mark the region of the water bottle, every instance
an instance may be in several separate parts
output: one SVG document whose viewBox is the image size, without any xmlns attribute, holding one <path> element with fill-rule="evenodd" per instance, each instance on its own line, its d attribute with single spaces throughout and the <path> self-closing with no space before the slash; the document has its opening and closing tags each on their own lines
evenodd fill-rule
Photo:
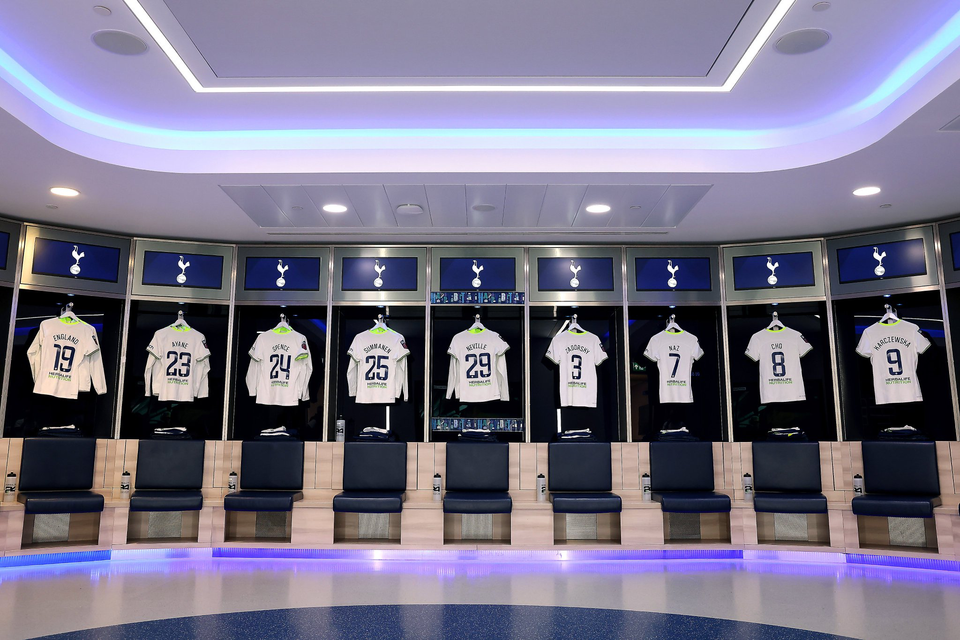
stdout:
<svg viewBox="0 0 960 640">
<path fill-rule="evenodd" d="M 439 473 L 435 473 L 432 483 L 432 490 L 433 500 L 437 501 L 441 500 L 441 477 Z"/>
<path fill-rule="evenodd" d="M 235 471 L 231 471 L 228 478 L 228 493 L 232 493 L 237 491 L 238 481 L 238 475 Z"/>
<path fill-rule="evenodd" d="M 856 474 L 853 479 L 853 487 L 855 495 L 863 495 L 864 491 L 864 482 L 862 477 L 860 474 Z"/>
<path fill-rule="evenodd" d="M 537 500 L 541 502 L 546 501 L 546 482 L 545 477 L 542 473 L 537 475 Z"/>
<path fill-rule="evenodd" d="M 3 502 L 11 501 L 14 499 L 16 491 L 16 474 L 13 472 L 9 472 L 5 478 Z"/>
<path fill-rule="evenodd" d="M 335 422 L 335 442 L 345 442 L 345 428 L 346 422 L 341 415 Z"/>
<path fill-rule="evenodd" d="M 642 498 L 643 502 L 648 502 L 652 501 L 651 486 L 651 479 L 649 474 L 645 472 L 641 475 Z"/>
<path fill-rule="evenodd" d="M 127 498 L 130 492 L 131 486 L 131 475 L 128 471 L 124 470 L 121 475 L 120 488 L 122 497 Z"/>
<path fill-rule="evenodd" d="M 742 483 L 744 494 L 744 499 L 748 501 L 753 500 L 754 489 L 752 477 L 750 473 L 745 473 L 743 476 Z"/>
</svg>

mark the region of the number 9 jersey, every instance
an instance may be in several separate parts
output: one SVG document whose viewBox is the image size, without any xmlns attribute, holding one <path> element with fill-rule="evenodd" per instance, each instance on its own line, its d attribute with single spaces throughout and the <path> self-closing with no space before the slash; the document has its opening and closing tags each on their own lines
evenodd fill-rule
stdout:
<svg viewBox="0 0 960 640">
<path fill-rule="evenodd" d="M 560 395 L 561 407 L 582 407 L 595 408 L 597 404 L 598 379 L 596 367 L 607 359 L 607 354 L 599 338 L 589 331 L 577 332 L 567 330 L 559 332 L 552 340 L 545 356 L 560 367 Z"/>
<path fill-rule="evenodd" d="M 876 405 L 922 401 L 922 396 L 916 372 L 918 357 L 930 347 L 930 341 L 921 334 L 917 325 L 903 320 L 888 324 L 876 323 L 865 329 L 857 347 L 857 353 L 870 359 L 872 368 Z"/>
<path fill-rule="evenodd" d="M 403 394 L 405 401 L 408 396 L 407 369 L 406 359 L 410 353 L 402 335 L 392 330 L 377 327 L 360 333 L 355 336 L 347 352 L 350 359 L 347 370 L 348 395 L 355 398 L 358 404 L 392 404 Z"/>
<path fill-rule="evenodd" d="M 156 396 L 162 401 L 192 402 L 196 398 L 204 398 L 208 396 L 208 378 L 210 353 L 203 334 L 185 325 L 174 325 L 157 330 L 147 349 L 149 354 L 145 370 L 145 396 Z"/>
</svg>

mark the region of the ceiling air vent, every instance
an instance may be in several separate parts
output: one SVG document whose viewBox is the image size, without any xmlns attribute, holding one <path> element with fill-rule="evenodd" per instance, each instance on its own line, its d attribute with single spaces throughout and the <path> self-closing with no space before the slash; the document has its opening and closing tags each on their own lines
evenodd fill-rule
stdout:
<svg viewBox="0 0 960 640">
<path fill-rule="evenodd" d="M 422 214 L 424 210 L 422 206 L 417 204 L 401 204 L 396 207 L 397 214 L 404 215 L 418 215 Z"/>
</svg>

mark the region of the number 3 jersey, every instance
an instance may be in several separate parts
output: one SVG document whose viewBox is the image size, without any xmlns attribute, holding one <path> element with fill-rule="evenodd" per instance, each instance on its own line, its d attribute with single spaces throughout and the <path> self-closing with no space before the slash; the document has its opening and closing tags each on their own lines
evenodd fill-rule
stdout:
<svg viewBox="0 0 960 640">
<path fill-rule="evenodd" d="M 930 347 L 930 341 L 921 334 L 917 325 L 903 320 L 888 324 L 876 323 L 865 329 L 857 347 L 857 353 L 870 359 L 872 368 L 876 405 L 922 401 L 922 395 L 916 372 L 918 357 Z"/>
<path fill-rule="evenodd" d="M 38 333 L 28 349 L 27 354 L 34 381 L 34 393 L 68 399 L 77 399 L 79 391 L 89 391 L 91 387 L 99 394 L 106 393 L 106 381 L 96 331 L 92 326 L 81 320 L 66 316 L 61 318 L 50 318 L 40 323 Z"/>
<path fill-rule="evenodd" d="M 149 354 L 145 371 L 145 391 L 147 396 L 153 395 L 162 401 L 191 402 L 196 398 L 204 398 L 208 396 L 208 375 L 210 368 L 210 353 L 203 334 L 185 325 L 179 326 L 170 325 L 157 331 L 147 348 Z"/>
<path fill-rule="evenodd" d="M 498 333 L 484 328 L 478 331 L 469 329 L 456 334 L 451 341 L 447 351 L 450 356 L 446 398 L 456 397 L 465 402 L 483 402 L 495 400 L 509 400 L 506 360 L 505 354 L 509 346 Z"/>
<path fill-rule="evenodd" d="M 784 327 L 780 329 L 764 329 L 755 333 L 751 338 L 745 353 L 751 359 L 759 363 L 760 377 L 760 399 L 763 404 L 806 400 L 800 359 L 813 348 L 799 331 Z"/>
<path fill-rule="evenodd" d="M 560 399 L 562 407 L 584 407 L 595 408 L 597 404 L 598 379 L 596 371 L 596 367 L 608 358 L 599 338 L 589 331 L 577 332 L 566 330 L 559 333 L 552 339 L 545 356 L 560 367 Z"/>
<path fill-rule="evenodd" d="M 251 358 L 246 376 L 246 385 L 251 396 L 256 396 L 256 404 L 280 406 L 296 406 L 300 400 L 310 400 L 308 385 L 313 368 L 311 355 L 304 335 L 294 330 L 284 327 L 278 327 L 259 334 L 248 354 Z"/>
<path fill-rule="evenodd" d="M 348 350 L 350 358 L 347 371 L 348 395 L 356 398 L 356 402 L 362 404 L 391 404 L 403 394 L 404 400 L 408 397 L 407 371 L 406 360 L 410 353 L 401 334 L 389 329 L 376 328 L 359 333 L 355 336 Z"/>
<path fill-rule="evenodd" d="M 661 403 L 693 403 L 693 396 L 691 384 L 693 362 L 700 359 L 704 354 L 697 337 L 685 331 L 675 332 L 661 331 L 650 339 L 644 352 L 644 356 L 657 363 L 659 371 L 659 397 Z"/>
</svg>

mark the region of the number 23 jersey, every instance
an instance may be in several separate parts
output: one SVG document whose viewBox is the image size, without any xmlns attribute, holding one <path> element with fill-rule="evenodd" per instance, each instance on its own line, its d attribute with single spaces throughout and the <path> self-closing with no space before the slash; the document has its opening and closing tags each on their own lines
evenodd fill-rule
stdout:
<svg viewBox="0 0 960 640">
<path fill-rule="evenodd" d="M 595 408 L 597 404 L 598 380 L 596 367 L 607 359 L 607 354 L 599 338 L 589 331 L 577 332 L 567 330 L 556 333 L 549 346 L 545 356 L 560 367 L 560 400 L 561 407 L 573 406 Z"/>
<path fill-rule="evenodd" d="M 185 325 L 176 327 L 171 325 L 156 331 L 153 338 L 147 347 L 148 355 L 145 373 L 145 395 L 157 396 L 160 401 L 192 402 L 196 398 L 204 398 L 208 396 L 208 380 L 210 352 L 203 334 Z"/>
<path fill-rule="evenodd" d="M 691 382 L 693 362 L 700 359 L 704 354 L 697 337 L 685 331 L 675 332 L 661 331 L 650 339 L 644 352 L 644 356 L 657 363 L 659 371 L 659 395 L 661 403 L 693 403 L 693 396 Z"/>
<path fill-rule="evenodd" d="M 922 401 L 922 395 L 916 372 L 918 361 L 918 355 L 924 353 L 930 346 L 930 341 L 921 334 L 918 325 L 902 320 L 888 324 L 875 323 L 865 329 L 857 347 L 857 353 L 870 359 L 872 368 L 876 405 Z"/>
<path fill-rule="evenodd" d="M 757 332 L 750 339 L 745 355 L 759 363 L 760 377 L 760 399 L 763 404 L 806 400 L 800 359 L 809 352 L 812 348 L 801 333 L 788 327 L 780 329 L 764 329 Z"/>
<path fill-rule="evenodd" d="M 389 329 L 376 328 L 361 332 L 355 336 L 348 350 L 350 358 L 347 371 L 348 395 L 355 398 L 358 404 L 392 404 L 402 394 L 406 400 L 408 395 L 406 360 L 410 352 L 402 335 Z"/>
</svg>

